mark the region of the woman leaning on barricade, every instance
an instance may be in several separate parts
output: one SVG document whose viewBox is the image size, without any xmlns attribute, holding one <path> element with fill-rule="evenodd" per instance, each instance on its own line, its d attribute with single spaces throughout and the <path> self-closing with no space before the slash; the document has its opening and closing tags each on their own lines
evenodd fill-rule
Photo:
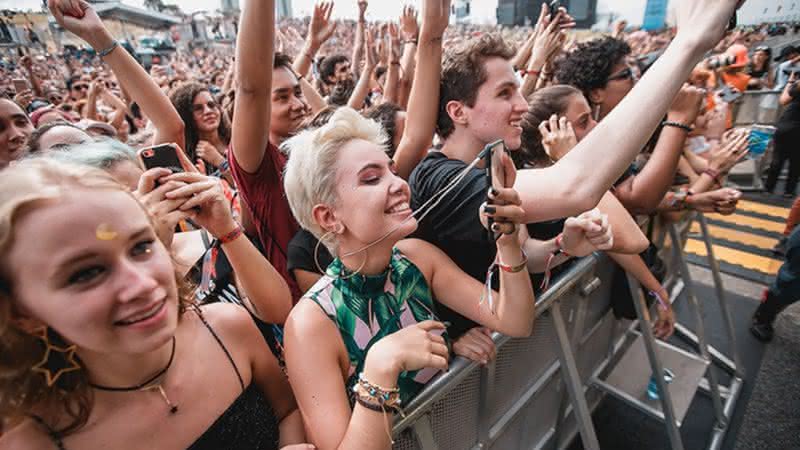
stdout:
<svg viewBox="0 0 800 450">
<path fill-rule="evenodd" d="M 450 353 L 444 333 L 445 325 L 437 320 L 432 298 L 486 327 L 510 336 L 530 335 L 534 318 L 534 299 L 515 223 L 522 214 L 517 193 L 511 188 L 490 193 L 500 204 L 492 215 L 503 233 L 497 241 L 501 292 L 487 292 L 485 286 L 460 270 L 448 256 L 427 242 L 407 238 L 418 226 L 409 206 L 410 191 L 407 183 L 396 174 L 392 160 L 385 154 L 385 137 L 379 125 L 348 108 L 339 108 L 324 127 L 301 133 L 285 143 L 290 155 L 284 182 L 289 203 L 299 223 L 313 234 L 337 256 L 322 279 L 307 292 L 290 314 L 284 334 L 288 374 L 314 444 L 321 448 L 387 448 L 390 442 L 391 414 L 406 404 L 436 372 L 447 369 Z M 510 159 L 506 158 L 505 174 L 512 182 L 515 172 Z"/>
<path fill-rule="evenodd" d="M 191 292 L 178 276 L 169 251 L 158 238 L 153 221 L 136 197 L 102 170 L 44 159 L 22 161 L 0 174 L 0 340 L 3 357 L 0 361 L 0 417 L 9 427 L 0 440 L 0 447 L 35 449 L 131 448 L 198 449 L 226 448 L 265 449 L 304 441 L 303 425 L 285 377 L 264 346 L 260 333 L 244 310 L 233 305 L 215 304 L 200 308 L 191 301 Z M 187 209 L 202 204 L 202 195 L 183 197 Z"/>
</svg>

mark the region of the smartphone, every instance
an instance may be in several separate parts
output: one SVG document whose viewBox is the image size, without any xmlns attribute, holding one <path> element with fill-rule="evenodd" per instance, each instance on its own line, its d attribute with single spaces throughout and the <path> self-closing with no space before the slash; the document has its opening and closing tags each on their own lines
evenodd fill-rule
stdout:
<svg viewBox="0 0 800 450">
<path fill-rule="evenodd" d="M 721 89 L 718 94 L 721 99 L 727 103 L 732 103 L 741 98 L 743 94 L 737 90 L 732 89 L 731 87 L 727 85 Z"/>
<path fill-rule="evenodd" d="M 27 91 L 30 89 L 26 80 L 24 79 L 13 79 L 13 81 L 12 82 L 15 90 L 18 94 L 22 92 Z"/>
<path fill-rule="evenodd" d="M 177 152 L 182 151 L 174 144 L 163 144 L 154 146 L 142 148 L 137 152 L 140 159 L 146 170 L 158 167 L 162 167 L 167 168 L 174 173 L 184 172 L 184 170 Z"/>
<path fill-rule="evenodd" d="M 506 188 L 505 174 L 503 166 L 503 159 L 506 149 L 504 141 L 499 140 L 487 145 L 482 152 L 485 164 L 485 168 L 488 185 L 495 189 Z M 492 230 L 493 219 L 489 216 L 487 226 L 488 237 L 491 241 L 495 241 L 499 235 Z M 487 204 L 496 204 L 492 199 L 487 198 Z"/>
</svg>

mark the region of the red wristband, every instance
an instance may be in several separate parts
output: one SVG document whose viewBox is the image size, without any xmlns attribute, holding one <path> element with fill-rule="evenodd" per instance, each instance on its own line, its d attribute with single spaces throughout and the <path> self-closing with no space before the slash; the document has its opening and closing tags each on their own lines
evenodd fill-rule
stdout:
<svg viewBox="0 0 800 450">
<path fill-rule="evenodd" d="M 240 237 L 243 233 L 242 227 L 237 224 L 236 228 L 228 233 L 222 236 L 215 238 L 222 244 L 226 244 L 231 242 L 235 240 Z"/>
<path fill-rule="evenodd" d="M 563 241 L 563 233 L 558 235 L 555 239 L 555 243 L 558 248 L 557 252 L 554 252 L 554 254 L 558 254 L 559 253 L 564 254 L 564 255 L 569 257 L 570 256 L 565 250 L 564 252 Z"/>
</svg>

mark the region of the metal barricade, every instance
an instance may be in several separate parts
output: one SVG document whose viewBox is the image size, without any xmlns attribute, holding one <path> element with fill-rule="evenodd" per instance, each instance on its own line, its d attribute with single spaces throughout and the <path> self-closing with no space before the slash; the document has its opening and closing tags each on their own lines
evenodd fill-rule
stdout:
<svg viewBox="0 0 800 450">
<path fill-rule="evenodd" d="M 781 90 L 762 90 L 760 91 L 745 91 L 740 99 L 735 102 L 733 106 L 733 126 L 745 126 L 757 124 L 774 125 L 777 121 L 782 110 L 779 101 Z"/>
<path fill-rule="evenodd" d="M 514 340 L 496 333 L 493 337 L 498 350 L 496 360 L 485 367 L 459 357 L 452 363 L 449 371 L 435 378 L 405 409 L 405 417 L 396 417 L 394 427 L 395 449 L 516 449 L 542 447 L 553 437 L 557 411 L 565 388 L 571 401 L 563 427 L 568 436 L 580 431 L 585 448 L 599 448 L 589 413 L 600 401 L 601 395 L 595 391 L 584 394 L 593 373 L 609 359 L 608 349 L 614 337 L 615 321 L 610 311 L 610 283 L 612 268 L 605 256 L 597 255 L 581 259 L 537 299 L 537 317 L 532 337 Z M 578 358 L 573 358 L 570 333 L 585 344 Z"/>
</svg>

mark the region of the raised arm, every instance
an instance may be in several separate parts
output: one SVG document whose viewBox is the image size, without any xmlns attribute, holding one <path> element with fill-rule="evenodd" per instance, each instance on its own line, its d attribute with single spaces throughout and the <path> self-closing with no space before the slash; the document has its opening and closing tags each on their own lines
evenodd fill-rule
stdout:
<svg viewBox="0 0 800 450">
<path fill-rule="evenodd" d="M 365 59 L 363 67 L 357 83 L 348 101 L 348 107 L 358 110 L 360 110 L 364 107 L 364 103 L 367 96 L 368 95 L 373 73 L 375 66 L 375 61 L 371 52 L 367 51 L 365 54 Z M 372 33 L 367 32 L 367 41 L 368 45 L 372 45 Z"/>
<path fill-rule="evenodd" d="M 364 33 L 366 29 L 366 22 L 365 15 L 368 5 L 367 0 L 359 0 L 358 2 L 359 14 L 356 26 L 355 40 L 353 52 L 351 58 L 351 71 L 354 78 L 359 77 L 359 72 L 358 61 L 361 61 L 364 50 L 365 41 L 364 37 Z"/>
<path fill-rule="evenodd" d="M 274 0 L 247 0 L 242 10 L 238 31 L 236 60 L 237 72 L 235 106 L 232 128 L 232 149 L 238 165 L 247 172 L 256 173 L 262 162 L 268 144 L 271 106 L 271 92 L 274 52 L 272 43 L 274 38 Z"/>
<path fill-rule="evenodd" d="M 156 126 L 155 143 L 177 143 L 182 149 L 185 145 L 184 140 L 184 123 L 166 95 L 130 54 L 119 46 L 104 25 L 91 5 L 83 0 L 69 2 L 65 0 L 48 0 L 49 9 L 59 24 L 64 28 L 80 37 L 97 51 L 111 51 L 102 59 L 111 69 L 122 87 L 130 93 L 131 97 L 140 107 L 142 111 Z M 79 9 L 72 9 L 76 2 Z"/>
<path fill-rule="evenodd" d="M 566 156 L 553 166 L 541 170 L 520 172 L 515 187 L 521 194 L 527 222 L 538 222 L 576 214 L 593 208 L 604 194 L 622 174 L 643 147 L 666 113 L 673 99 L 692 69 L 706 51 L 714 46 L 722 35 L 738 2 L 734 0 L 721 0 L 705 1 L 686 1 L 677 11 L 678 33 L 664 53 L 615 109 Z"/>
<path fill-rule="evenodd" d="M 423 5 L 423 17 L 417 53 L 417 64 L 407 110 L 407 123 L 394 157 L 398 175 L 407 180 L 418 163 L 423 159 L 431 144 L 435 130 L 438 111 L 438 101 L 440 94 L 440 86 L 442 55 L 442 38 L 448 25 L 450 0 L 426 0 Z"/>
<path fill-rule="evenodd" d="M 410 5 L 406 5 L 400 19 L 400 28 L 402 39 L 402 55 L 400 59 L 400 66 L 402 70 L 398 95 L 398 103 L 402 108 L 406 109 L 409 101 L 410 92 L 413 85 L 416 62 L 416 52 L 419 40 L 419 28 L 417 20 L 417 11 Z"/>
<path fill-rule="evenodd" d="M 300 55 L 294 61 L 293 68 L 299 77 L 305 77 L 313 63 L 314 57 L 319 49 L 331 36 L 335 30 L 337 22 L 331 20 L 331 16 L 334 5 L 333 1 L 323 1 L 315 5 L 305 43 Z"/>
<path fill-rule="evenodd" d="M 390 57 L 386 77 L 386 81 L 384 89 L 384 98 L 386 102 L 398 103 L 399 99 L 399 92 L 400 70 L 401 65 L 400 60 L 400 48 L 399 31 L 396 24 L 390 23 L 388 28 L 390 41 L 389 46 L 389 51 Z"/>
<path fill-rule="evenodd" d="M 686 130 L 673 126 L 664 126 L 661 132 L 651 157 L 640 173 L 631 177 L 615 189 L 614 193 L 623 205 L 634 214 L 646 214 L 655 210 L 672 184 L 680 156 L 682 152 L 687 135 Z M 705 91 L 691 86 L 684 86 L 676 97 L 667 116 L 668 123 L 680 124 L 684 126 L 691 127 L 696 118 L 705 95 Z"/>
</svg>

